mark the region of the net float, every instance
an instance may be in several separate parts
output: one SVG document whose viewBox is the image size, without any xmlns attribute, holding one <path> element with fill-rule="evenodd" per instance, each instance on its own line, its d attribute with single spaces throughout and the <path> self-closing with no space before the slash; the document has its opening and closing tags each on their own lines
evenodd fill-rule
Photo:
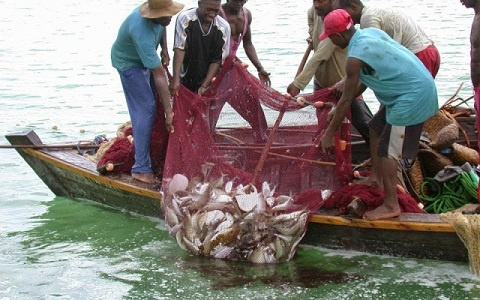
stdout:
<svg viewBox="0 0 480 300">
<path fill-rule="evenodd" d="M 107 163 L 106 168 L 105 166 L 106 171 L 113 171 L 114 167 L 114 164 L 112 163 Z"/>
<path fill-rule="evenodd" d="M 296 100 L 297 103 L 302 106 L 306 106 L 307 104 L 307 102 L 304 97 L 297 97 Z"/>
<path fill-rule="evenodd" d="M 292 97 L 289 93 L 285 93 L 285 98 L 290 99 L 293 101 L 297 102 L 300 106 L 306 106 L 308 105 L 313 106 L 318 109 L 323 108 L 326 106 L 333 107 L 335 106 L 334 103 L 330 102 L 317 101 L 313 103 L 309 101 L 308 101 L 303 97 L 302 96 L 296 97 Z"/>
</svg>

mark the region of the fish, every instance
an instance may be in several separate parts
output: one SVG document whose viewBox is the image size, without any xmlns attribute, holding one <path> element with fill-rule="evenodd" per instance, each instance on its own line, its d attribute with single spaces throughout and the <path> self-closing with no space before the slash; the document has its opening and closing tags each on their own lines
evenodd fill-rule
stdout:
<svg viewBox="0 0 480 300">
<path fill-rule="evenodd" d="M 164 202 L 162 206 L 168 231 L 174 237 L 181 248 L 194 254 L 216 258 L 243 261 L 247 261 L 258 264 L 270 264 L 290 260 L 293 256 L 301 239 L 305 234 L 308 217 L 308 210 L 295 206 L 293 197 L 286 195 L 279 195 L 274 198 L 275 189 L 267 182 L 263 182 L 260 191 L 252 184 L 234 186 L 234 179 L 229 179 L 223 174 L 217 178 L 209 179 L 214 164 L 207 164 L 202 167 L 203 179 L 195 178 L 189 180 L 186 190 L 179 189 L 171 194 L 168 190 L 162 190 Z"/>
</svg>

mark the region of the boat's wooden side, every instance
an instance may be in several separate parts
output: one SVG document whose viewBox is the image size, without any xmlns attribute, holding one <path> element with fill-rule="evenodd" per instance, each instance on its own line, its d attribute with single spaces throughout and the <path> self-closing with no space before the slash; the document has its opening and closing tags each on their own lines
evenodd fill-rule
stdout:
<svg viewBox="0 0 480 300">
<path fill-rule="evenodd" d="M 441 220 L 438 215 L 416 214 L 404 214 L 399 217 L 386 220 L 371 221 L 341 216 L 333 216 L 326 214 L 315 214 L 310 218 L 307 233 L 301 243 L 333 249 L 353 250 L 362 252 L 403 257 L 432 259 L 452 261 L 468 261 L 468 252 L 451 225 Z"/>
<path fill-rule="evenodd" d="M 118 176 L 118 178 L 102 176 L 97 172 L 95 163 L 70 151 L 50 149 L 44 150 L 22 148 L 17 150 L 21 157 L 26 161 L 39 177 L 52 191 L 57 196 L 88 199 L 118 209 L 137 213 L 143 215 L 161 217 L 161 209 L 159 188 L 137 182 L 133 185 L 131 176 Z M 31 131 L 25 134 L 14 134 L 5 136 L 12 145 L 41 145 L 42 143 L 35 132 Z"/>
<path fill-rule="evenodd" d="M 424 258 L 454 261 L 468 261 L 467 251 L 450 224 L 441 221 L 437 215 L 417 214 L 403 214 L 398 218 L 376 221 L 369 221 L 361 219 L 352 219 L 342 216 L 333 215 L 329 212 L 320 212 L 311 216 L 306 235 L 301 243 L 333 249 L 342 249 L 379 254 L 417 258 Z M 72 151 L 51 148 L 42 150 L 25 148 L 17 148 L 18 152 L 44 182 L 56 195 L 74 198 L 85 198 L 121 210 L 132 212 L 147 216 L 161 217 L 161 196 L 158 190 L 159 187 L 140 183 L 125 175 L 116 177 L 99 175 L 94 162 Z M 27 133 L 6 135 L 7 140 L 13 145 L 42 145 L 41 141 L 35 133 L 31 131 Z"/>
</svg>

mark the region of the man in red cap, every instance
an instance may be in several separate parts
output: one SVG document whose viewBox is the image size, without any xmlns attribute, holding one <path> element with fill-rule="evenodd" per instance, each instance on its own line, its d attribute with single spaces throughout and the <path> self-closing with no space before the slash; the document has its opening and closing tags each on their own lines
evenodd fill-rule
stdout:
<svg viewBox="0 0 480 300">
<path fill-rule="evenodd" d="M 438 111 L 438 100 L 434 79 L 418 58 L 410 51 L 395 41 L 384 32 L 376 28 L 356 29 L 350 15 L 345 10 L 337 9 L 328 14 L 325 18 L 325 30 L 320 36 L 321 40 L 328 38 L 336 45 L 342 48 L 348 48 L 346 67 L 347 74 L 343 92 L 329 126 L 321 139 L 320 144 L 324 152 L 334 146 L 334 134 L 340 126 L 356 96 L 365 91 L 367 87 L 373 91 L 376 97 L 382 105 L 369 124 L 370 128 L 370 153 L 372 161 L 372 174 L 364 183 L 383 188 L 385 194 L 384 203 L 375 209 L 364 214 L 364 218 L 371 220 L 390 218 L 398 216 L 401 211 L 398 201 L 396 188 L 397 182 L 397 168 L 401 159 L 415 159 L 424 122 Z"/>
</svg>

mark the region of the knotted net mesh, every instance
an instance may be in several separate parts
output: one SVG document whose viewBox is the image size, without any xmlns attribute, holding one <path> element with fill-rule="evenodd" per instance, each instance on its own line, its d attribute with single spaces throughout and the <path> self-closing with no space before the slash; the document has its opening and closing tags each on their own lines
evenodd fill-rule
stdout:
<svg viewBox="0 0 480 300">
<path fill-rule="evenodd" d="M 205 94 L 200 96 L 190 91 L 182 86 L 179 93 L 174 99 L 174 131 L 170 136 L 163 174 L 163 178 L 167 180 L 177 174 L 183 174 L 189 179 L 202 175 L 202 165 L 209 163 L 214 164 L 210 176 L 217 177 L 223 174 L 235 184 L 245 184 L 252 183 L 258 187 L 265 181 L 275 188 L 277 193 L 295 195 L 309 189 L 334 190 L 349 181 L 351 172 L 350 122 L 346 120 L 336 135 L 336 146 L 341 139 L 347 142 L 344 150 L 337 146 L 332 152 L 322 153 L 321 149 L 316 147 L 322 134 L 328 125 L 327 118 L 330 106 L 317 109 L 310 105 L 302 106 L 291 100 L 286 99 L 284 95 L 262 83 L 245 69 L 234 57 L 230 56 L 225 60 L 220 72 Z M 337 99 L 333 97 L 330 90 L 326 89 L 302 95 L 310 104 L 318 101 L 335 103 Z M 276 129 L 274 126 L 282 109 L 285 112 Z M 266 158 L 262 166 L 258 166 L 263 154 Z M 271 147 L 265 147 L 270 137 Z"/>
<path fill-rule="evenodd" d="M 302 95 L 308 103 L 323 107 L 318 109 L 311 105 L 303 106 L 265 85 L 245 70 L 235 57 L 231 56 L 225 60 L 220 72 L 205 94 L 200 96 L 183 87 L 174 98 L 174 132 L 170 134 L 163 173 L 163 206 L 167 228 L 182 248 L 197 255 L 258 263 L 273 263 L 288 260 L 293 257 L 298 244 L 306 232 L 308 216 L 322 205 L 322 196 L 327 191 L 333 191 L 349 181 L 351 172 L 350 123 L 345 121 L 335 138 L 338 146 L 340 140 L 347 142 L 344 150 L 339 146 L 329 153 L 324 153 L 316 146 L 327 125 L 327 116 L 331 106 L 318 104 L 332 103 L 337 101 L 328 89 Z"/>
</svg>

